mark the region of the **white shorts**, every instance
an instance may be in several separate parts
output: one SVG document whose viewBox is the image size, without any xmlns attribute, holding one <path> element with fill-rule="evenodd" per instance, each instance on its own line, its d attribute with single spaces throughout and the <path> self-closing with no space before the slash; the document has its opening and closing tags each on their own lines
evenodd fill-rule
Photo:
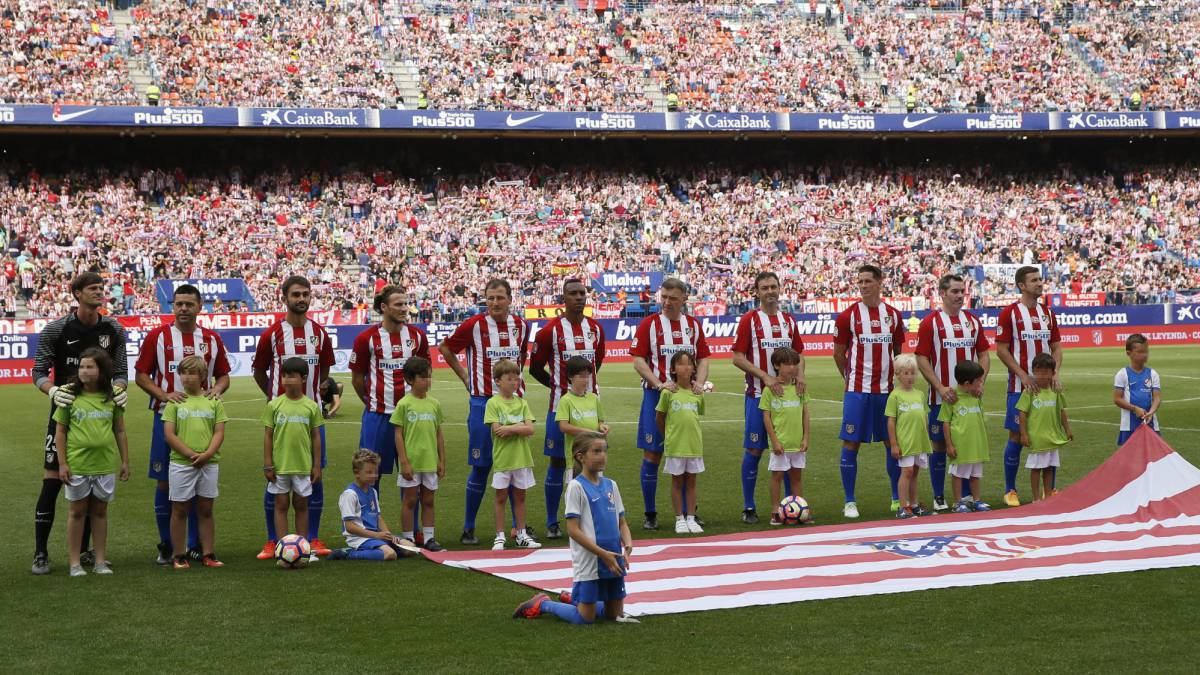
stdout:
<svg viewBox="0 0 1200 675">
<path fill-rule="evenodd" d="M 929 463 L 927 453 L 922 453 L 918 455 L 914 455 L 902 456 L 897 462 L 899 467 L 906 468 L 915 466 L 922 469 L 928 469 Z"/>
<path fill-rule="evenodd" d="M 413 488 L 419 485 L 430 491 L 436 491 L 438 488 L 438 477 L 436 472 L 414 472 L 412 481 L 405 479 L 402 474 L 398 474 L 396 486 L 403 488 Z"/>
<path fill-rule="evenodd" d="M 302 497 L 307 497 L 311 495 L 312 489 L 312 483 L 310 475 L 277 475 L 275 481 L 267 484 L 267 491 L 272 494 L 280 494 L 295 493 Z"/>
<path fill-rule="evenodd" d="M 492 480 L 492 487 L 496 489 L 507 489 L 511 487 L 524 490 L 534 487 L 536 483 L 535 477 L 532 468 L 527 467 L 518 469 L 506 471 L 498 471 L 494 472 Z"/>
<path fill-rule="evenodd" d="M 703 457 L 665 457 L 663 463 L 663 473 L 675 476 L 685 474 L 696 474 L 704 472 L 705 468 Z"/>
<path fill-rule="evenodd" d="M 952 476 L 959 478 L 981 478 L 983 475 L 983 462 L 963 464 L 949 464 L 949 471 Z"/>
<path fill-rule="evenodd" d="M 1060 455 L 1057 449 L 1052 451 L 1047 451 L 1034 453 L 1030 453 L 1027 457 L 1026 468 L 1031 469 L 1041 469 L 1060 466 Z"/>
<path fill-rule="evenodd" d="M 113 501 L 115 493 L 116 474 L 104 474 L 102 475 L 88 475 L 84 476 L 72 475 L 71 479 L 65 484 L 66 499 L 70 502 L 80 501 L 93 496 L 102 501 L 107 502 Z"/>
<path fill-rule="evenodd" d="M 218 495 L 218 473 L 219 465 L 209 462 L 199 468 L 189 465 L 179 464 L 171 462 L 169 466 L 169 500 L 175 502 L 183 502 L 188 501 L 197 496 L 214 500 Z"/>
<path fill-rule="evenodd" d="M 795 451 L 793 452 L 785 452 L 778 455 L 772 452 L 769 457 L 769 471 L 787 471 L 790 469 L 804 469 L 806 466 L 806 452 Z"/>
</svg>

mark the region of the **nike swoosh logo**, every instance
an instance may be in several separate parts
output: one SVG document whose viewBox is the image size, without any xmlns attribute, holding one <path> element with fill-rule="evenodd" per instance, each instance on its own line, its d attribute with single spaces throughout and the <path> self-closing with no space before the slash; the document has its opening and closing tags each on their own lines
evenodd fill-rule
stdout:
<svg viewBox="0 0 1200 675">
<path fill-rule="evenodd" d="M 77 118 L 95 111 L 97 108 L 90 108 L 85 110 L 64 114 L 56 114 L 52 115 L 52 119 L 56 122 L 65 122 Z"/>
<path fill-rule="evenodd" d="M 597 502 L 599 499 L 599 497 L 595 497 L 597 498 L 593 498 L 589 501 L 593 502 Z"/>
<path fill-rule="evenodd" d="M 936 118 L 936 115 L 935 115 L 915 120 L 910 120 L 907 115 L 903 121 L 903 127 L 906 129 L 911 129 L 922 125 Z"/>
<path fill-rule="evenodd" d="M 531 116 L 520 118 L 514 118 L 512 114 L 509 114 L 506 119 L 506 126 L 510 127 L 517 127 L 542 117 L 545 113 L 540 113 Z"/>
<path fill-rule="evenodd" d="M 65 343 L 68 345 L 72 345 L 77 343 L 81 341 L 77 339 L 78 340 L 69 340 Z"/>
</svg>

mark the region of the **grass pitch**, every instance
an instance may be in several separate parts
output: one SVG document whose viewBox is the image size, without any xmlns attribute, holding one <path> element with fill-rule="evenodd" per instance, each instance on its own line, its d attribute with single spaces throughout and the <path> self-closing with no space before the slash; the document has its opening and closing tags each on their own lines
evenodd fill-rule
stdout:
<svg viewBox="0 0 1200 675">
<path fill-rule="evenodd" d="M 119 486 L 110 513 L 110 553 L 116 575 L 70 579 L 66 575 L 65 502 L 61 501 L 51 543 L 53 575 L 30 576 L 33 508 L 39 491 L 47 399 L 28 386 L 0 387 L 0 406 L 6 420 L 0 448 L 10 488 L 0 493 L 0 581 L 3 598 L 0 670 L 7 672 L 61 671 L 82 667 L 97 671 L 410 670 L 435 671 L 542 670 L 853 671 L 893 669 L 993 671 L 1194 671 L 1197 655 L 1194 615 L 1200 603 L 1200 570 L 1190 568 L 941 590 L 654 617 L 638 625 L 571 626 L 552 620 L 512 621 L 511 609 L 531 591 L 499 579 L 411 559 L 392 563 L 323 562 L 300 572 L 283 572 L 253 558 L 264 540 L 259 415 L 264 402 L 249 378 L 242 378 L 225 397 L 230 414 L 217 505 L 217 550 L 228 566 L 177 573 L 154 565 L 153 482 L 145 478 L 151 419 L 143 393 L 133 391 L 128 421 L 133 479 Z M 715 363 L 705 431 L 706 466 L 697 488 L 709 534 L 740 531 L 741 377 L 727 360 Z M 1072 485 L 1114 450 L 1118 410 L 1111 404 L 1112 374 L 1127 362 L 1121 350 L 1067 350 L 1064 371 L 1076 440 L 1065 452 L 1059 485 Z M 808 359 L 814 432 L 804 490 L 821 524 L 842 523 L 838 431 L 841 385 L 830 358 Z M 629 364 L 610 364 L 600 373 L 606 411 L 614 424 L 608 474 L 622 486 L 634 536 L 641 538 L 640 451 L 635 448 L 639 380 Z M 1163 376 L 1165 402 L 1161 411 L 1165 439 L 1194 465 L 1200 462 L 1200 348 L 1153 346 L 1151 363 Z M 432 393 L 447 410 L 448 473 L 438 494 L 438 540 L 455 549 L 461 525 L 465 476 L 467 394 L 448 370 L 439 370 Z M 337 496 L 351 478 L 349 459 L 356 447 L 361 406 L 351 394 L 328 430 L 329 460 L 323 540 L 340 545 Z M 858 492 L 863 521 L 891 517 L 882 448 L 875 444 L 861 452 Z M 1003 369 L 996 360 L 987 396 L 993 459 L 985 470 L 984 493 L 995 506 L 1001 504 Z M 399 530 L 399 492 L 387 479 L 380 492 L 386 519 Z M 541 485 L 530 491 L 529 520 L 545 531 Z M 480 540 L 490 540 L 490 490 L 478 519 Z M 659 481 L 658 510 L 670 525 L 669 481 Z M 545 414 L 546 391 L 534 383 L 530 402 L 537 415 Z M 760 514 L 768 507 L 765 463 L 757 492 Z M 541 483 L 546 459 L 538 454 L 536 472 Z M 1023 468 L 1018 485 L 1028 495 L 1027 476 Z M 922 499 L 929 500 L 928 482 L 922 474 Z"/>
</svg>

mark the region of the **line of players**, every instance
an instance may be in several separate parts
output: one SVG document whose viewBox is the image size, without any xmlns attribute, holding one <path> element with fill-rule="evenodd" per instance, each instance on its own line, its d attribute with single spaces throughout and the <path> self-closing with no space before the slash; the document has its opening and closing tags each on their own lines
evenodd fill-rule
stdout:
<svg viewBox="0 0 1200 675">
<path fill-rule="evenodd" d="M 492 279 L 484 287 L 486 311 L 465 321 L 437 347 L 469 393 L 466 506 L 460 543 L 476 545 L 475 521 L 492 465 L 492 436 L 482 414 L 493 391 L 492 366 L 501 359 L 512 360 L 532 377 L 550 390 L 544 449 L 549 462 L 544 482 L 547 538 L 563 537 L 557 518 L 566 470 L 563 435 L 554 417 L 557 404 L 570 387 L 565 365 L 574 356 L 594 364 L 587 388 L 599 396 L 596 374 L 604 362 L 605 336 L 600 323 L 586 315 L 587 285 L 575 278 L 563 285 L 563 314 L 549 321 L 531 341 L 527 322 L 511 312 L 512 289 L 506 280 Z M 857 271 L 860 300 L 837 316 L 833 358 L 844 380 L 841 468 L 847 518 L 858 518 L 855 490 L 858 451 L 863 443 L 883 442 L 894 509 L 898 509 L 900 467 L 890 452 L 884 408 L 893 383 L 892 358 L 901 352 L 906 339 L 902 313 L 881 300 L 882 270 L 865 264 Z M 170 505 L 167 492 L 168 447 L 163 438 L 162 407 L 184 397 L 175 367 L 187 356 L 199 356 L 208 364 L 207 396 L 219 397 L 228 389 L 230 368 L 225 346 L 216 332 L 196 325 L 203 300 L 195 286 L 178 287 L 172 305 L 175 321 L 152 330 L 144 341 L 136 365 L 136 382 L 149 396 L 154 419 L 148 476 L 158 482 L 154 506 L 160 537 L 160 564 L 170 563 Z M 639 324 L 629 351 L 644 388 L 636 444 L 643 452 L 641 479 L 647 530 L 658 528 L 655 502 L 663 445 L 654 412 L 661 392 L 678 387 L 667 374 L 671 357 L 682 350 L 695 356 L 697 394 L 706 382 L 711 354 L 700 321 L 684 312 L 689 292 L 681 280 L 666 279 L 660 289 L 661 309 Z M 359 446 L 381 456 L 380 474 L 390 474 L 396 464 L 394 433 L 388 419 L 406 390 L 402 366 L 412 355 L 430 358 L 428 335 L 407 322 L 408 296 L 401 287 L 387 286 L 374 301 L 382 321 L 361 333 L 354 343 L 350 363 L 354 391 L 365 404 Z M 803 343 L 793 316 L 781 310 L 779 277 L 764 271 L 753 282 L 758 307 L 740 317 L 732 350 L 734 366 L 746 373 L 742 473 L 745 524 L 758 523 L 754 493 L 762 452 L 769 446 L 758 401 L 765 390 L 784 393 L 770 356 L 782 346 L 801 354 L 795 386 L 801 395 L 806 387 Z M 930 465 L 935 510 L 944 510 L 945 447 L 938 416 L 941 403 L 955 401 L 955 365 L 976 360 L 988 377 L 990 344 L 979 319 L 964 309 L 965 283 L 959 275 L 946 275 L 938 282 L 941 305 L 919 324 L 916 353 L 921 373 L 929 383 L 929 431 L 934 450 Z M 1056 365 L 1053 387 L 1060 390 L 1061 342 L 1055 315 L 1040 302 L 1043 284 L 1037 267 L 1021 267 L 1015 279 L 1021 298 L 1001 312 L 996 339 L 997 354 L 1009 371 L 1006 426 L 1011 435 L 1005 449 L 1005 504 L 1019 505 L 1015 484 L 1021 448 L 1016 403 L 1023 389 L 1037 390 L 1030 367 L 1037 354 L 1050 353 Z M 125 333 L 118 322 L 99 313 L 104 297 L 103 279 L 86 272 L 71 282 L 78 309 L 45 327 L 35 356 L 34 384 L 58 406 L 69 404 L 72 394 L 61 386 L 74 376 L 82 350 L 99 346 L 113 357 L 115 386 L 126 386 Z M 293 276 L 280 285 L 286 315 L 261 335 L 252 365 L 255 381 L 269 400 L 282 395 L 281 363 L 292 357 L 304 358 L 310 369 L 306 394 L 320 404 L 319 383 L 325 381 L 335 358 L 326 329 L 307 316 L 312 287 L 304 277 Z M 60 488 L 51 419 L 46 440 L 45 473 L 36 511 L 35 574 L 49 571 L 47 544 Z M 318 536 L 324 501 L 323 485 L 316 483 L 309 501 L 308 537 L 317 553 L 329 553 Z M 263 492 L 267 542 L 258 557 L 274 555 L 274 494 Z M 188 548 L 199 555 L 194 515 L 189 518 Z M 322 468 L 327 460 L 322 426 Z"/>
</svg>

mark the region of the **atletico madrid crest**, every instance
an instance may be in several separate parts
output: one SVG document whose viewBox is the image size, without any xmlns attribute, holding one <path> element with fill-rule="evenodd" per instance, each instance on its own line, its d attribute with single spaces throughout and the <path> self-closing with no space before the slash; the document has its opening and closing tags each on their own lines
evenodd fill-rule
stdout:
<svg viewBox="0 0 1200 675">
<path fill-rule="evenodd" d="M 845 432 L 849 434 L 851 434 L 855 433 L 855 425 L 853 424 L 846 424 L 845 427 Z"/>
</svg>

